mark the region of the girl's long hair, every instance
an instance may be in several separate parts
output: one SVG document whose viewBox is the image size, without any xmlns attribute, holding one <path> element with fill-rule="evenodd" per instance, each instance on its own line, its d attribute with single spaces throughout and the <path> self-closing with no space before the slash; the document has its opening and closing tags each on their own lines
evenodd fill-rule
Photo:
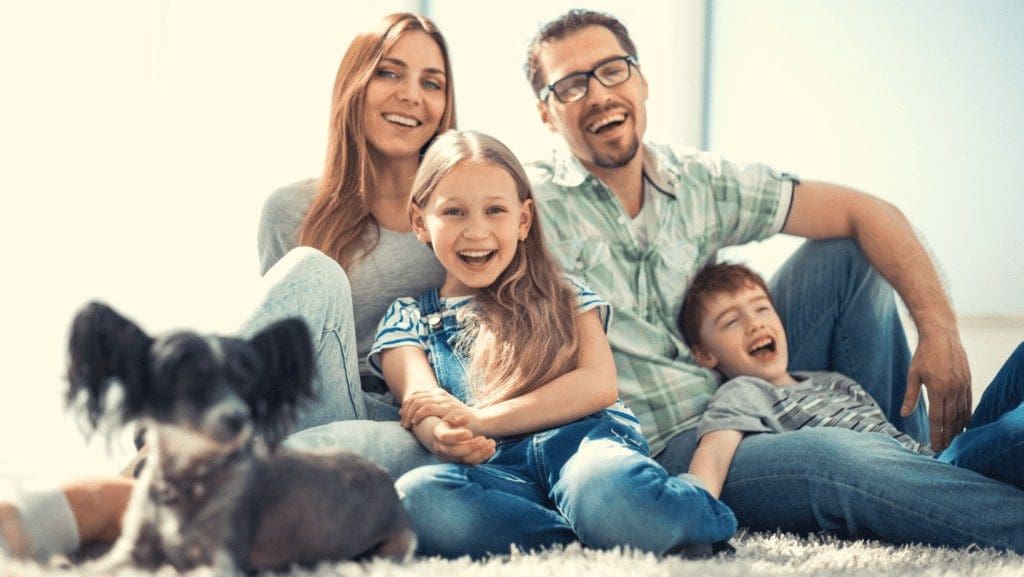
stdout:
<svg viewBox="0 0 1024 577">
<path fill-rule="evenodd" d="M 531 204 L 532 224 L 525 239 L 519 243 L 510 264 L 491 285 L 478 291 L 471 306 L 461 308 L 459 321 L 464 327 L 459 346 L 470 358 L 469 377 L 476 406 L 485 406 L 525 394 L 576 368 L 579 351 L 576 291 L 564 280 L 560 268 L 545 246 L 540 223 L 536 216 L 535 204 Z M 428 150 L 414 180 L 410 201 L 410 214 L 413 206 L 422 210 L 441 179 L 460 163 L 475 163 L 499 167 L 513 178 L 520 202 L 532 198 L 532 192 L 523 167 L 509 149 L 494 138 L 477 132 L 451 130 L 438 137 Z"/>
<path fill-rule="evenodd" d="M 314 247 L 346 266 L 373 250 L 379 240 L 379 229 L 370 209 L 377 186 L 377 170 L 372 152 L 368 149 L 363 122 L 366 88 L 382 58 L 403 35 L 412 30 L 420 30 L 431 36 L 439 46 L 443 57 L 447 79 L 445 83 L 446 101 L 438 132 L 442 132 L 455 126 L 453 83 L 448 49 L 443 36 L 428 18 L 407 13 L 395 13 L 385 17 L 380 29 L 358 35 L 350 44 L 338 68 L 333 90 L 326 162 L 316 195 L 299 229 L 299 244 Z"/>
</svg>

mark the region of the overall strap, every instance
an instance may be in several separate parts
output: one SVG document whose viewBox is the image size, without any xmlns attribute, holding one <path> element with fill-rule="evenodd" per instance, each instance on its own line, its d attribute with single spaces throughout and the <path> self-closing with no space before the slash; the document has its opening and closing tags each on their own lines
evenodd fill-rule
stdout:
<svg viewBox="0 0 1024 577">
<path fill-rule="evenodd" d="M 460 328 L 457 323 L 456 314 L 446 314 L 439 294 L 439 290 L 435 288 L 422 295 L 418 300 L 422 322 L 429 326 L 429 359 L 440 386 L 465 403 L 470 403 L 472 396 L 469 389 L 464 361 L 456 350 L 456 341 Z"/>
</svg>

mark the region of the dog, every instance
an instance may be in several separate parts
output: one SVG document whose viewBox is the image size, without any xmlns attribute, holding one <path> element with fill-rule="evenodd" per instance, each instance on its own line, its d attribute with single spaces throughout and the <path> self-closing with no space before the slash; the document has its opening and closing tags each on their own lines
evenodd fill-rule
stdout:
<svg viewBox="0 0 1024 577">
<path fill-rule="evenodd" d="M 319 562 L 382 556 L 402 560 L 410 558 L 416 541 L 389 474 L 383 468 L 354 453 L 341 450 L 321 453 L 299 452 L 281 445 L 301 403 L 311 400 L 315 364 L 309 329 L 301 319 L 281 320 L 249 339 L 208 336 L 182 330 L 154 338 L 109 306 L 94 301 L 81 309 L 74 319 L 70 336 L 67 404 L 80 410 L 89 432 L 112 422 L 114 427 L 133 421 L 145 431 L 147 455 L 124 517 L 122 535 L 99 563 L 103 572 L 127 563 L 152 570 L 166 563 L 181 571 L 229 562 L 246 571 L 283 570 L 294 564 L 311 566 Z"/>
</svg>

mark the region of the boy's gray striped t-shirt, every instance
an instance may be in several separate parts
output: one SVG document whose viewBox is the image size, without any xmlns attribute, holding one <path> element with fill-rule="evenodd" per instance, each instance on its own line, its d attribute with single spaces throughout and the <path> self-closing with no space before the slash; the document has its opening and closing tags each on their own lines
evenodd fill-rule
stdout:
<svg viewBox="0 0 1024 577">
<path fill-rule="evenodd" d="M 712 399 L 698 426 L 698 438 L 714 430 L 736 430 L 748 433 L 775 433 L 792 431 L 808 427 L 838 427 L 867 432 L 881 432 L 891 436 L 913 452 L 929 455 L 934 455 L 933 451 L 900 431 L 887 420 L 879 406 L 861 386 L 851 379 L 839 373 L 829 372 L 793 372 L 799 382 L 779 387 L 757 377 L 747 376 L 736 377 L 722 384 Z"/>
</svg>

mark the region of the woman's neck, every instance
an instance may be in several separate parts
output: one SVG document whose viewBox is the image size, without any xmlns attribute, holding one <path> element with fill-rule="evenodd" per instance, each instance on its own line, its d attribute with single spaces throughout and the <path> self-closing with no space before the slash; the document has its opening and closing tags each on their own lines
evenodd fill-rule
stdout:
<svg viewBox="0 0 1024 577">
<path fill-rule="evenodd" d="M 418 167 L 418 158 L 405 161 L 384 161 L 379 165 L 377 177 L 377 189 L 373 194 L 373 203 L 370 210 L 380 227 L 398 232 L 407 232 L 411 230 L 407 209 L 409 196 L 414 176 Z"/>
</svg>

